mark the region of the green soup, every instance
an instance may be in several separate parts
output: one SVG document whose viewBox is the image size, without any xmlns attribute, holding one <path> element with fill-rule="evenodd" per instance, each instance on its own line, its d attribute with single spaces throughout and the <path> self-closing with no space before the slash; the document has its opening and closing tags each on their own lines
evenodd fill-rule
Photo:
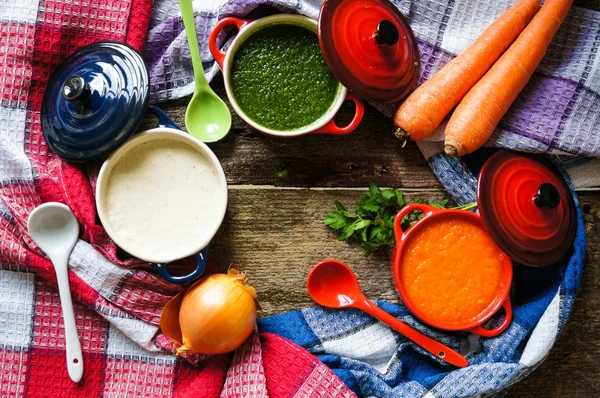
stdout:
<svg viewBox="0 0 600 398">
<path fill-rule="evenodd" d="M 279 24 L 265 27 L 248 37 L 237 51 L 232 64 L 231 81 L 234 98 L 241 109 L 250 119 L 263 126 L 274 130 L 287 131 L 295 130 L 312 124 L 328 111 L 333 103 L 341 86 L 332 73 L 322 56 L 316 33 L 300 26 L 289 24 Z"/>
</svg>

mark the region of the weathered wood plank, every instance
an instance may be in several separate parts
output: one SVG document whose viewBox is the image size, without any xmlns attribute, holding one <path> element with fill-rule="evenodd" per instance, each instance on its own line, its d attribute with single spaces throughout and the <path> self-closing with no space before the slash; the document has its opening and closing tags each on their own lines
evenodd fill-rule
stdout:
<svg viewBox="0 0 600 398">
<path fill-rule="evenodd" d="M 222 163 L 229 184 L 245 184 L 299 187 L 362 187 L 373 181 L 381 186 L 390 186 L 408 188 L 441 188 L 440 184 L 430 170 L 424 158 L 414 143 L 410 143 L 404 148 L 399 140 L 394 137 L 392 122 L 369 105 L 362 123 L 356 131 L 346 136 L 315 135 L 284 139 L 267 136 L 250 128 L 233 112 L 233 127 L 228 136 L 219 142 L 209 145 Z M 159 105 L 175 122 L 184 127 L 185 108 L 189 99 L 184 99 Z M 353 110 L 351 106 L 343 106 L 341 119 L 348 120 Z M 222 82 L 218 82 L 212 85 L 221 96 L 225 98 Z M 156 124 L 152 117 L 148 117 L 142 128 L 151 128 Z"/>
<path fill-rule="evenodd" d="M 211 255 L 222 268 L 232 263 L 247 272 L 249 280 L 258 289 L 264 316 L 312 305 L 304 284 L 308 273 L 313 265 L 326 258 L 339 258 L 351 265 L 356 272 L 368 296 L 397 302 L 398 298 L 388 274 L 389 266 L 387 253 L 364 257 L 356 244 L 337 241 L 335 233 L 323 226 L 323 218 L 327 212 L 334 210 L 334 200 L 339 200 L 351 207 L 360 191 L 335 191 L 252 189 L 246 190 L 230 189 L 230 204 L 226 218 L 211 248 Z"/>
<path fill-rule="evenodd" d="M 257 288 L 264 316 L 313 305 L 305 289 L 306 276 L 313 265 L 326 258 L 338 258 L 348 263 L 356 273 L 363 289 L 369 298 L 400 302 L 389 274 L 389 252 L 364 257 L 356 243 L 339 242 L 335 239 L 336 235 L 321 223 L 325 214 L 333 209 L 333 202 L 337 199 L 350 207 L 363 191 L 347 190 L 238 189 L 230 188 L 230 205 L 225 221 L 211 248 L 211 255 L 223 270 L 231 263 L 246 272 L 251 284 Z M 583 274 L 581 289 L 570 320 L 548 359 L 541 368 L 514 388 L 511 397 L 527 397 L 600 396 L 597 359 L 600 355 L 600 245 L 600 194 L 584 193 L 581 200 L 587 212 L 588 249 L 587 264 Z M 417 193 L 409 196 L 419 196 L 431 199 L 440 198 L 443 194 Z"/>
</svg>

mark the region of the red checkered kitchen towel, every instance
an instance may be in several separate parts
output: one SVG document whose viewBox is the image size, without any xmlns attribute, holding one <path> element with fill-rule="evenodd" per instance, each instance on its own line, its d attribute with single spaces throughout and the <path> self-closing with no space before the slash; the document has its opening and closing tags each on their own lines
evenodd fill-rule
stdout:
<svg viewBox="0 0 600 398">
<path fill-rule="evenodd" d="M 136 259 L 124 258 L 96 220 L 93 191 L 99 164 L 76 166 L 64 162 L 48 150 L 41 133 L 40 112 L 43 94 L 50 74 L 66 57 L 82 46 L 104 39 L 123 41 L 140 50 L 143 44 L 151 11 L 151 0 L 0 0 L 0 396 L 55 397 L 82 396 L 216 397 L 353 396 L 346 386 L 324 365 L 303 349 L 277 335 L 270 334 L 254 335 L 232 355 L 202 357 L 194 363 L 175 357 L 169 352 L 173 345 L 157 328 L 160 312 L 165 303 L 181 288 L 167 283 L 148 272 Z M 70 381 L 66 368 L 63 326 L 53 267 L 26 234 L 26 218 L 36 206 L 48 200 L 66 203 L 75 213 L 83 228 L 82 238 L 75 247 L 69 262 L 71 291 L 76 301 L 75 307 L 78 330 L 83 350 L 85 373 L 79 385 Z"/>
</svg>

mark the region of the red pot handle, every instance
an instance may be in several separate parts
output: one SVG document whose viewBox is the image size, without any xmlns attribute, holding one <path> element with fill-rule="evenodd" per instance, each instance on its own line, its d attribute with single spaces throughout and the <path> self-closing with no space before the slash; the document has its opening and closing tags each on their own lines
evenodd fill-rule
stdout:
<svg viewBox="0 0 600 398">
<path fill-rule="evenodd" d="M 231 17 L 226 17 L 218 22 L 212 31 L 209 37 L 209 47 L 210 51 L 222 70 L 223 68 L 223 62 L 226 54 L 226 50 L 220 50 L 217 45 L 217 40 L 218 36 L 225 27 L 231 25 L 236 25 L 239 31 L 253 20 L 247 20 Z"/>
<path fill-rule="evenodd" d="M 493 329 L 486 329 L 480 325 L 467 331 L 473 333 L 486 337 L 493 337 L 497 336 L 503 332 L 509 325 L 512 319 L 512 308 L 510 298 L 507 298 L 503 305 L 505 311 L 505 315 L 504 319 L 500 325 Z"/>
<path fill-rule="evenodd" d="M 443 210 L 432 206 L 420 203 L 410 203 L 403 207 L 398 213 L 395 218 L 394 223 L 394 234 L 397 242 L 401 239 L 399 238 L 409 231 L 402 231 L 401 223 L 405 216 L 416 210 L 420 210 L 427 215 L 441 211 Z"/>
<path fill-rule="evenodd" d="M 343 135 L 348 134 L 355 130 L 362 120 L 364 113 L 364 103 L 357 97 L 352 93 L 348 92 L 344 101 L 353 101 L 356 107 L 354 116 L 351 122 L 347 126 L 343 127 L 338 127 L 333 119 L 324 126 L 314 131 L 313 133 L 322 133 L 338 135 Z"/>
</svg>

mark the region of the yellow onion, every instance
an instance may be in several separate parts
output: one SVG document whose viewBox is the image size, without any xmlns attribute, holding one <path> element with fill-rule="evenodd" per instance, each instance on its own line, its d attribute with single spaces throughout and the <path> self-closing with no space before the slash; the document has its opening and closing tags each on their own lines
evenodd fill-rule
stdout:
<svg viewBox="0 0 600 398">
<path fill-rule="evenodd" d="M 160 326 L 163 333 L 181 346 L 176 351 L 176 355 L 197 354 L 220 354 L 232 351 L 241 345 L 255 329 L 257 308 L 257 295 L 255 289 L 247 284 L 244 276 L 234 269 L 229 269 L 227 274 L 214 274 L 200 280 L 193 285 L 187 290 L 178 294 L 169 301 L 163 310 L 160 321 Z"/>
</svg>

